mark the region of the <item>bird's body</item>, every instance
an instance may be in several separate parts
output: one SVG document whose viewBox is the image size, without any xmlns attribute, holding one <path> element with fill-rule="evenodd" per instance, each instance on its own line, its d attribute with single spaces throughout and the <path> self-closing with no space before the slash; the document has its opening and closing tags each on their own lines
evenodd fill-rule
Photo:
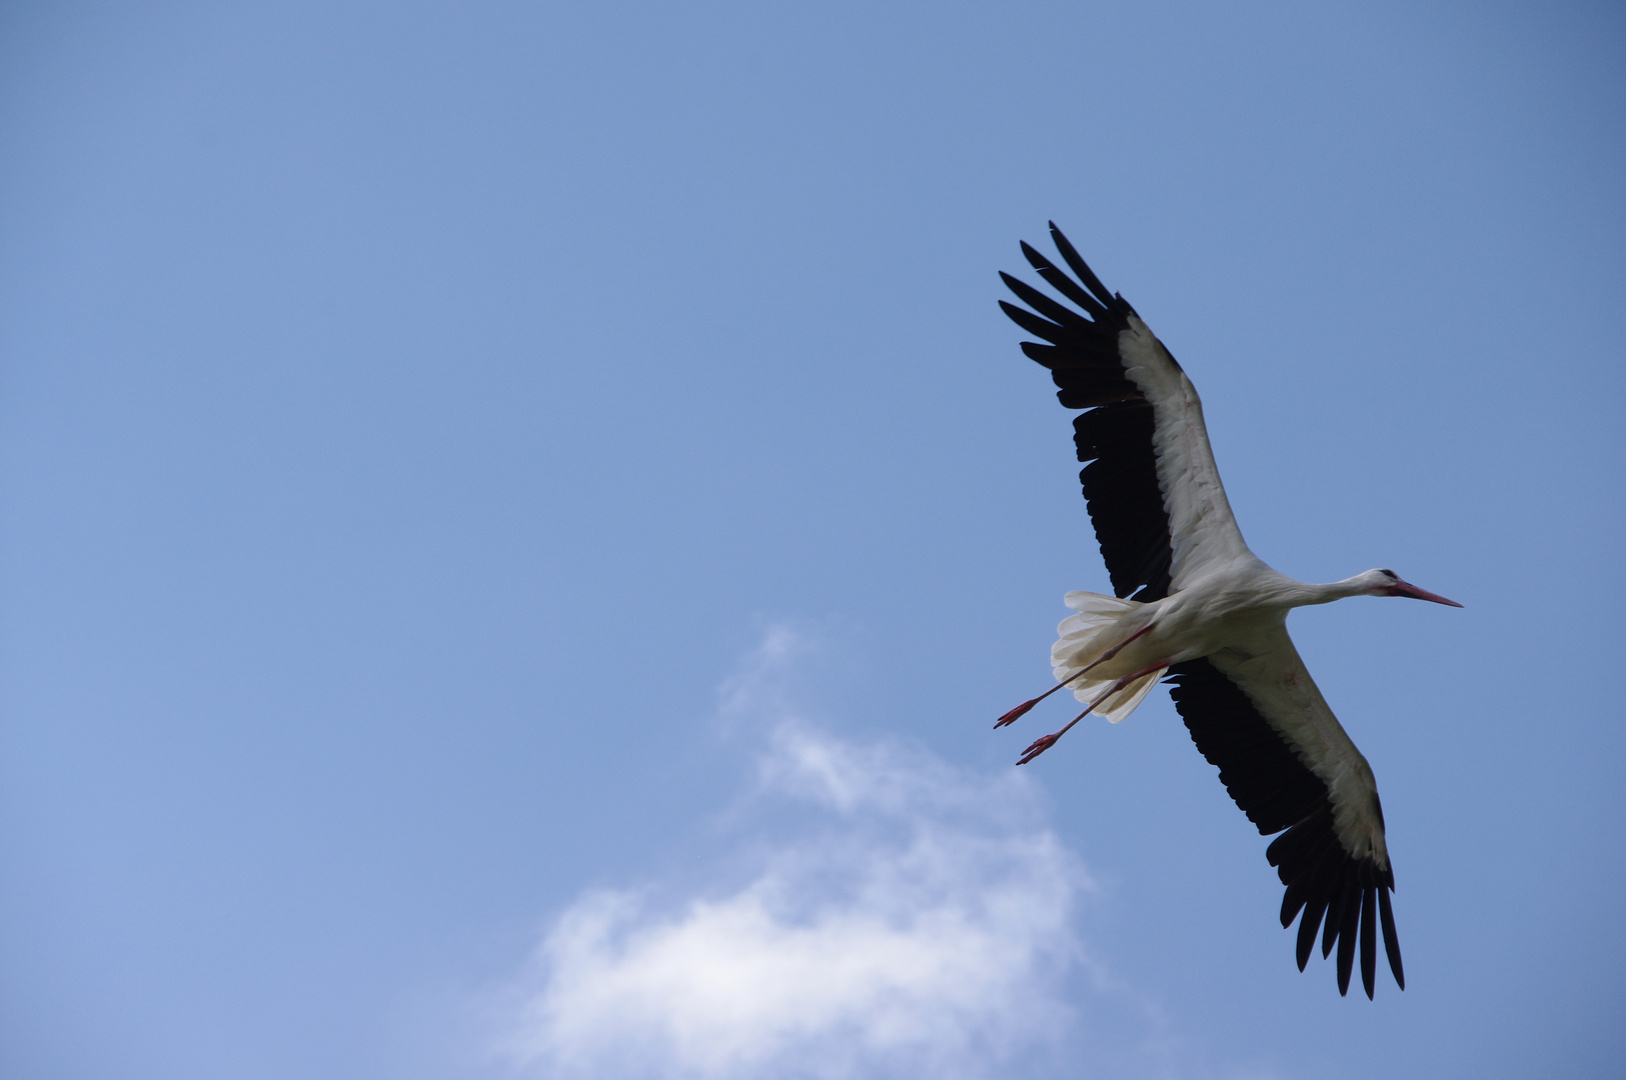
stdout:
<svg viewBox="0 0 1626 1080">
<path fill-rule="evenodd" d="M 1052 224 L 1052 235 L 1077 282 L 1025 243 L 1022 250 L 1039 274 L 1089 317 L 1004 274 L 1003 279 L 1033 311 L 1001 303 L 1013 320 L 1049 344 L 1023 342 L 1023 352 L 1052 370 L 1064 406 L 1089 409 L 1074 424 L 1086 499 L 1117 596 L 1072 591 L 1065 600 L 1077 613 L 1062 622 L 1051 656 L 1058 690 L 1066 686 L 1089 707 L 1065 727 L 1032 743 L 1021 762 L 1033 761 L 1088 713 L 1122 721 L 1165 674 L 1174 685 L 1173 698 L 1194 739 L 1240 807 L 1264 835 L 1287 830 L 1266 852 L 1288 889 L 1281 909 L 1284 928 L 1302 911 L 1297 953 L 1302 970 L 1324 920 L 1323 955 L 1337 945 L 1339 990 L 1347 991 L 1358 935 L 1364 988 L 1372 996 L 1378 919 L 1392 972 L 1404 984 L 1389 896 L 1394 884 L 1374 773 L 1323 699 L 1285 631 L 1291 609 L 1359 595 L 1406 596 L 1460 606 L 1377 569 L 1326 586 L 1299 582 L 1270 568 L 1248 548 L 1238 529 L 1212 456 L 1199 397 L 1183 370 L 1121 295 L 1110 294 Z M 1013 723 L 1048 693 L 1008 712 L 995 726 Z"/>
</svg>

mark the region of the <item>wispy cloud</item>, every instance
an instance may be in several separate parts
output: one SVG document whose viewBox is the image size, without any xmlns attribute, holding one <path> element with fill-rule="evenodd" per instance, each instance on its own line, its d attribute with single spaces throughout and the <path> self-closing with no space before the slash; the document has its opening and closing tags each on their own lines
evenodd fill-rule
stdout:
<svg viewBox="0 0 1626 1080">
<path fill-rule="evenodd" d="M 757 861 L 733 886 L 657 902 L 670 883 L 584 893 L 554 922 L 524 976 L 507 997 L 513 1004 L 499 1053 L 525 1069 L 547 1076 L 732 1077 L 988 1076 L 1055 1048 L 1070 1024 L 1063 984 L 1084 959 L 1074 928 L 1077 900 L 1089 886 L 1083 867 L 1049 829 L 1028 778 L 1012 771 L 993 778 L 970 776 L 918 748 L 883 742 L 855 743 L 779 715 L 750 792 L 730 816 Z M 772 688 L 775 666 L 795 654 L 794 637 L 781 628 L 724 691 L 725 706 L 736 711 L 779 700 Z M 749 836 L 748 821 L 779 821 L 779 836 Z"/>
</svg>

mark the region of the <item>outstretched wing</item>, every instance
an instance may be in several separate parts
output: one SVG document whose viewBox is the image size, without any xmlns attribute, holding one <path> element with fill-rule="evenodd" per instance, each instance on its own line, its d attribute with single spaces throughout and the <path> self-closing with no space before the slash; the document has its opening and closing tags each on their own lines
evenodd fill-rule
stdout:
<svg viewBox="0 0 1626 1080">
<path fill-rule="evenodd" d="M 1122 296 L 1109 292 L 1052 222 L 1051 237 L 1077 281 L 1025 242 L 1021 250 L 1039 275 L 1077 310 L 1004 273 L 1000 277 L 1032 311 L 1001 301 L 1002 310 L 1020 326 L 1046 343 L 1022 342 L 1023 353 L 1051 370 L 1063 406 L 1090 410 L 1074 420 L 1078 460 L 1088 463 L 1080 475 L 1088 507 L 1115 592 L 1142 601 L 1156 600 L 1182 587 L 1208 564 L 1249 554 L 1233 517 L 1212 456 L 1197 393 L 1177 363 Z"/>
<path fill-rule="evenodd" d="M 1296 960 L 1303 971 L 1320 928 L 1324 958 L 1336 946 L 1339 993 L 1347 993 L 1358 937 L 1363 985 L 1369 999 L 1374 994 L 1376 929 L 1380 921 L 1389 965 L 1398 985 L 1404 988 L 1403 970 L 1390 899 L 1394 881 L 1386 847 L 1383 818 L 1372 770 L 1331 712 L 1284 629 L 1271 633 L 1266 651 L 1251 655 L 1232 650 L 1170 666 L 1171 695 L 1199 750 L 1217 768 L 1226 790 L 1263 835 L 1284 831 L 1266 850 L 1286 889 L 1280 914 L 1284 929 L 1301 913 Z"/>
</svg>

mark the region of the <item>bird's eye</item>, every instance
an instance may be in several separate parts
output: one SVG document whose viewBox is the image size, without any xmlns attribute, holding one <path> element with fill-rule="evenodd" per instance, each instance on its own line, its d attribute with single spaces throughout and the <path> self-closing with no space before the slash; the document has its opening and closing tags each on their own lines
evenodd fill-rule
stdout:
<svg viewBox="0 0 1626 1080">
<path fill-rule="evenodd" d="M 1393 571 L 1389 569 L 1381 569 L 1379 572 L 1397 580 L 1398 580 L 1398 575 Z"/>
</svg>

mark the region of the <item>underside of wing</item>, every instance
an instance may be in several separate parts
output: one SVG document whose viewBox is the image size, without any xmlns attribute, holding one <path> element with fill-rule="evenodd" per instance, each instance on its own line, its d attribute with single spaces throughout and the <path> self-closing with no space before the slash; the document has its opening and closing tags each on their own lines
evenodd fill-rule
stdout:
<svg viewBox="0 0 1626 1080">
<path fill-rule="evenodd" d="M 1154 441 L 1154 409 L 1141 390 L 1128 378 L 1119 349 L 1119 336 L 1136 312 L 1122 297 L 1109 292 L 1053 223 L 1050 231 L 1058 249 L 1077 281 L 1025 242 L 1021 250 L 1041 278 L 1075 306 L 1077 311 L 1011 276 L 1000 274 L 1009 288 L 1031 311 L 1003 301 L 1000 306 L 1013 321 L 1043 342 L 1022 342 L 1022 352 L 1050 370 L 1063 406 L 1090 410 L 1074 420 L 1078 460 L 1087 463 L 1080 476 L 1090 514 L 1116 596 L 1148 601 L 1166 597 L 1170 586 L 1171 547 L 1169 519 L 1159 486 Z"/>
<path fill-rule="evenodd" d="M 1251 555 L 1242 540 L 1213 460 L 1199 397 L 1177 362 L 1121 295 L 1109 293 L 1061 232 L 1051 225 L 1052 239 L 1076 280 L 1024 242 L 1021 250 L 1042 279 L 1076 307 L 1071 307 L 1004 273 L 1002 279 L 1027 309 L 1003 301 L 1000 306 L 1014 322 L 1043 341 L 1022 343 L 1025 354 L 1051 370 L 1063 406 L 1091 410 L 1074 421 L 1078 460 L 1089 463 L 1080 475 L 1090 513 L 1116 594 L 1144 601 L 1159 599 L 1201 575 L 1205 567 Z"/>
<path fill-rule="evenodd" d="M 1240 658 L 1223 654 L 1173 665 L 1169 670 L 1172 697 L 1200 752 L 1216 767 L 1229 794 L 1263 835 L 1281 832 L 1266 851 L 1286 889 L 1280 914 L 1284 929 L 1300 916 L 1296 960 L 1303 971 L 1320 930 L 1323 957 L 1336 947 L 1339 993 L 1347 993 L 1358 942 L 1363 986 L 1369 999 L 1374 994 L 1377 930 L 1380 923 L 1388 962 L 1398 985 L 1405 985 L 1390 897 L 1394 881 L 1383 834 L 1382 812 L 1369 768 L 1330 713 L 1288 641 L 1292 661 L 1282 657 Z"/>
</svg>

